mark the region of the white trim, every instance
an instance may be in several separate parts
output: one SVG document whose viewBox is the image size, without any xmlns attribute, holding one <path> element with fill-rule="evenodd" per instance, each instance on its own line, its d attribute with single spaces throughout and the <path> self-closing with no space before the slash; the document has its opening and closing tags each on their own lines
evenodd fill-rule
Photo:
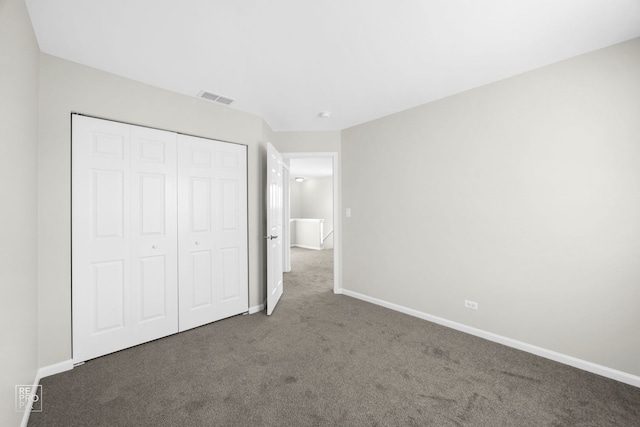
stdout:
<svg viewBox="0 0 640 427">
<path fill-rule="evenodd" d="M 249 314 L 254 314 L 259 312 L 264 311 L 266 302 L 263 302 L 263 303 L 249 308 Z"/>
<path fill-rule="evenodd" d="M 334 264 L 333 268 L 334 272 L 334 283 L 333 292 L 340 295 L 342 288 L 341 273 L 342 269 L 341 250 L 342 231 L 341 200 L 340 188 L 341 176 L 338 162 L 339 158 L 338 152 L 288 152 L 286 153 L 281 153 L 283 159 L 302 158 L 308 158 L 329 157 L 332 159 L 333 175 L 333 218 L 334 240 Z"/>
<path fill-rule="evenodd" d="M 311 246 L 307 245 L 293 244 L 289 246 L 292 247 L 297 247 L 305 249 L 318 250 L 324 250 L 322 249 L 324 248 Z"/>
<path fill-rule="evenodd" d="M 37 377 L 38 381 L 43 378 L 57 374 L 63 372 L 68 371 L 73 369 L 73 359 L 68 360 L 51 365 L 43 367 L 38 370 Z"/>
<path fill-rule="evenodd" d="M 71 370 L 73 369 L 73 363 L 71 359 L 55 364 L 40 368 L 36 373 L 33 385 L 34 389 L 39 384 L 41 379 L 55 374 Z M 24 412 L 20 427 L 27 427 L 29 419 L 31 412 L 31 406 L 29 409 Z M 44 396 L 44 389 L 43 394 Z"/>
<path fill-rule="evenodd" d="M 283 229 L 282 233 L 283 237 L 283 273 L 291 272 L 290 252 L 289 247 L 291 239 L 290 234 L 290 226 L 291 222 L 290 215 L 290 169 L 288 165 L 283 162 L 283 216 Z"/>
<path fill-rule="evenodd" d="M 533 354 L 567 365 L 624 383 L 640 388 L 640 377 L 624 372 L 577 358 L 496 334 L 462 324 L 392 303 L 345 289 L 340 292 L 345 295 L 422 319 L 482 338 Z"/>
<path fill-rule="evenodd" d="M 24 411 L 21 423 L 20 422 L 20 427 L 27 427 L 29 419 L 31 412 L 31 405 L 29 405 L 29 407 Z M 32 390 L 36 388 L 39 383 L 39 379 L 37 373 L 34 381 Z"/>
</svg>

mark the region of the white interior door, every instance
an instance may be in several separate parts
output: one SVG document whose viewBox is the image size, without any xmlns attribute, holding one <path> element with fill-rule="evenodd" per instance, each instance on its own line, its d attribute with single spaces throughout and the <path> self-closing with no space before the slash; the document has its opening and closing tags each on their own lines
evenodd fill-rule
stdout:
<svg viewBox="0 0 640 427">
<path fill-rule="evenodd" d="M 265 236 L 267 243 L 267 314 L 271 315 L 275 308 L 283 293 L 283 246 L 282 248 L 283 234 L 283 167 L 282 158 L 279 152 L 269 143 L 267 146 L 267 191 L 266 198 L 267 236 Z"/>
<path fill-rule="evenodd" d="M 248 311 L 248 283 L 246 147 L 197 137 L 178 135 L 178 170 L 179 278 L 180 282 L 179 305 L 179 329 L 182 331 Z"/>
<path fill-rule="evenodd" d="M 124 124 L 74 115 L 72 127 L 72 286 L 73 354 L 74 363 L 83 361 L 177 332 L 177 326 L 176 213 L 176 134 L 140 128 Z"/>
</svg>

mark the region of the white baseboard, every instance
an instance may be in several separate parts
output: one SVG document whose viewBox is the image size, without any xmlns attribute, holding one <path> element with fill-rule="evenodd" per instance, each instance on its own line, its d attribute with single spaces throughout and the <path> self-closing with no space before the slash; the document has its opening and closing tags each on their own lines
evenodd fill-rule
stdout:
<svg viewBox="0 0 640 427">
<path fill-rule="evenodd" d="M 305 249 L 316 250 L 322 250 L 322 248 L 320 247 L 309 246 L 307 245 L 294 244 L 290 246 L 293 247 L 297 247 Z"/>
<path fill-rule="evenodd" d="M 266 301 L 261 304 L 254 306 L 250 307 L 249 310 L 249 314 L 254 314 L 265 310 Z"/>
<path fill-rule="evenodd" d="M 624 372 L 610 368 L 547 349 L 479 329 L 442 318 L 392 303 L 345 289 L 341 289 L 339 293 L 374 304 L 384 307 L 425 320 L 482 338 L 546 358 L 561 363 L 592 373 L 637 387 L 640 387 L 640 377 Z"/>
<path fill-rule="evenodd" d="M 20 424 L 20 427 L 27 427 L 29 419 L 31 412 L 31 406 L 30 406 L 24 411 L 22 420 Z M 36 377 L 34 381 L 32 390 L 36 388 L 39 383 L 39 378 L 37 374 L 36 373 Z"/>
<path fill-rule="evenodd" d="M 72 360 L 68 360 L 61 362 L 38 369 L 33 385 L 34 389 L 39 384 L 41 379 L 55 374 L 67 371 L 73 369 L 73 364 Z M 31 407 L 25 411 L 21 423 L 21 427 L 27 427 L 29 418 L 31 413 Z M 43 393 L 44 396 L 44 390 Z"/>
<path fill-rule="evenodd" d="M 43 367 L 38 370 L 37 377 L 38 382 L 42 378 L 57 374 L 63 372 L 73 369 L 73 363 L 72 358 L 68 360 L 51 365 Z"/>
</svg>

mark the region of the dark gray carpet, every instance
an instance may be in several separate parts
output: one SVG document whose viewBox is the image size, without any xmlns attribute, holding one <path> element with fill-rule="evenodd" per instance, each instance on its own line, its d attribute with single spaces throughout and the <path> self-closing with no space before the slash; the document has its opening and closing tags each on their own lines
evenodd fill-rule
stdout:
<svg viewBox="0 0 640 427">
<path fill-rule="evenodd" d="M 298 426 L 321 425 L 362 426 L 366 425 L 475 426 L 640 426 L 640 393 L 639 389 L 475 337 L 331 292 L 331 251 L 294 250 L 294 271 L 285 276 L 285 293 L 272 318 L 263 313 L 235 317 L 94 360 L 71 371 L 42 379 L 44 412 L 32 414 L 29 426 Z"/>
</svg>

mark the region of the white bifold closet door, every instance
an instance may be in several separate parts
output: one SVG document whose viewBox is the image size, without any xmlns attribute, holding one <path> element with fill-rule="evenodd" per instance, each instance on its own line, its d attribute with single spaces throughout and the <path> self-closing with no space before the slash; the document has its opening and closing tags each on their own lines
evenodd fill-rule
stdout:
<svg viewBox="0 0 640 427">
<path fill-rule="evenodd" d="M 72 141 L 72 277 L 73 357 L 76 363 L 174 333 L 178 330 L 177 216 L 176 201 L 176 134 L 156 130 L 74 115 Z"/>
<path fill-rule="evenodd" d="M 178 146 L 179 284 L 179 324 L 182 331 L 237 314 L 248 311 L 247 198 L 246 173 L 246 146 L 226 143 L 190 136 L 178 135 Z"/>
<path fill-rule="evenodd" d="M 72 115 L 72 289 L 73 359 L 76 363 L 248 311 L 246 159 L 246 147 L 115 122 Z"/>
</svg>

